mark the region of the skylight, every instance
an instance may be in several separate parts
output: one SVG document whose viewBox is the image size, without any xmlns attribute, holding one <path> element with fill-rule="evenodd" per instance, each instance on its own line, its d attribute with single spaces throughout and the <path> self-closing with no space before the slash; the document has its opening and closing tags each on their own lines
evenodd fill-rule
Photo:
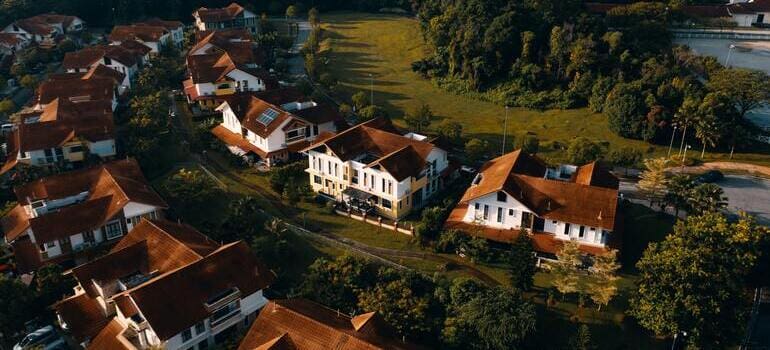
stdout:
<svg viewBox="0 0 770 350">
<path fill-rule="evenodd" d="M 257 122 L 266 126 L 270 124 L 279 114 L 279 112 L 271 108 L 269 108 L 265 111 L 258 117 Z"/>
</svg>

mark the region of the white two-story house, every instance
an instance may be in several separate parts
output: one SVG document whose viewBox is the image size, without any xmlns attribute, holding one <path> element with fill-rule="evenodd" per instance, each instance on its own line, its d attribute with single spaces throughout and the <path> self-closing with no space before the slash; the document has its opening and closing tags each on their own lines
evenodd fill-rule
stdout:
<svg viewBox="0 0 770 350">
<path fill-rule="evenodd" d="M 1 219 L 6 241 L 12 247 L 19 270 L 26 272 L 34 270 L 47 263 L 84 262 L 91 256 L 89 249 L 98 245 L 115 242 L 138 224 L 142 218 L 159 218 L 167 205 L 159 195 L 148 184 L 135 160 L 127 159 L 107 163 L 103 165 L 50 176 L 25 184 L 14 189 L 19 204 Z"/>
<path fill-rule="evenodd" d="M 576 240 L 585 252 L 595 254 L 601 252 L 611 244 L 616 223 L 618 202 L 618 179 L 595 163 L 580 166 L 562 165 L 556 168 L 549 168 L 540 159 L 518 150 L 487 162 L 476 176 L 457 206 L 450 215 L 447 226 L 460 229 L 467 233 L 502 242 L 511 242 L 523 229 L 531 235 L 536 251 L 552 255 L 560 248 L 559 241 Z"/>
<path fill-rule="evenodd" d="M 223 122 L 211 131 L 236 155 L 251 157 L 253 161 L 262 161 L 268 166 L 288 162 L 321 133 L 336 132 L 343 121 L 342 116 L 331 106 L 314 102 L 303 98 L 289 102 L 282 101 L 280 106 L 269 102 L 251 94 L 242 94 L 229 99 L 216 109 L 222 113 Z M 294 94 L 287 91 L 287 97 Z"/>
<path fill-rule="evenodd" d="M 267 301 L 262 291 L 271 284 L 275 276 L 253 254 L 243 241 L 222 245 L 209 239 L 190 226 L 161 220 L 142 220 L 104 256 L 73 269 L 73 275 L 79 283 L 75 288 L 75 294 L 53 305 L 61 326 L 87 349 L 162 349 L 173 350 L 214 348 L 238 330 L 247 328 Z"/>
<path fill-rule="evenodd" d="M 18 35 L 23 40 L 27 42 L 34 42 L 44 46 L 52 46 L 56 44 L 56 39 L 63 35 L 78 32 L 85 28 L 85 22 L 81 19 L 75 16 L 62 15 L 54 13 L 47 13 L 15 21 L 4 28 L 1 32 Z"/>
<path fill-rule="evenodd" d="M 448 175 L 449 163 L 446 151 L 434 145 L 424 136 L 411 133 L 402 136 L 386 119 L 375 119 L 336 134 L 323 133 L 305 150 L 308 155 L 309 165 L 307 169 L 313 191 L 325 195 L 345 204 L 350 208 L 394 219 L 404 218 L 413 208 L 421 208 L 428 199 L 442 188 Z"/>
<path fill-rule="evenodd" d="M 240 5 L 236 3 L 232 3 L 224 8 L 208 8 L 202 7 L 196 10 L 193 14 L 195 21 L 195 27 L 200 31 L 207 31 L 223 29 L 238 28 L 247 29 L 251 34 L 259 34 L 259 19 L 256 14 L 244 8 Z"/>
<path fill-rule="evenodd" d="M 76 103 L 65 99 L 57 99 L 41 109 L 25 110 L 22 114 L 22 121 L 16 125 L 8 140 L 8 153 L 6 162 L 0 170 L 0 173 L 4 173 L 20 164 L 38 167 L 55 167 L 68 168 L 83 162 L 90 155 L 97 156 L 103 159 L 109 159 L 116 155 L 115 138 L 115 130 L 110 101 L 85 101 Z"/>
<path fill-rule="evenodd" d="M 150 48 L 151 55 L 155 55 L 159 54 L 165 45 L 173 45 L 177 43 L 173 33 L 163 25 L 154 25 L 146 23 L 139 23 L 130 25 L 115 25 L 108 37 L 111 45 L 120 45 L 125 41 L 133 40 L 142 44 Z M 178 31 L 184 29 L 175 29 Z"/>
</svg>

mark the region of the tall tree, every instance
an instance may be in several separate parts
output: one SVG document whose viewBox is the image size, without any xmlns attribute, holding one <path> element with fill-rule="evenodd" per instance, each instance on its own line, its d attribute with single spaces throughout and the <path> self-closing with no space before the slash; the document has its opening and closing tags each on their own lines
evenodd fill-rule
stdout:
<svg viewBox="0 0 770 350">
<path fill-rule="evenodd" d="M 584 137 L 577 137 L 570 142 L 567 151 L 567 156 L 570 163 L 577 165 L 583 165 L 599 159 L 602 155 L 602 150 L 600 146 L 589 139 Z"/>
<path fill-rule="evenodd" d="M 579 285 L 580 273 L 579 267 L 582 265 L 582 260 L 583 256 L 579 249 L 579 244 L 574 241 L 565 241 L 562 248 L 556 253 L 557 261 L 552 266 L 552 272 L 554 276 L 553 285 L 564 297 L 568 294 L 577 292 L 581 289 Z"/>
<path fill-rule="evenodd" d="M 667 179 L 665 171 L 669 162 L 669 160 L 665 158 L 649 158 L 644 160 L 646 170 L 643 171 L 640 175 L 640 180 L 637 185 L 637 188 L 649 199 L 651 204 L 661 199 L 665 192 L 667 184 Z"/>
<path fill-rule="evenodd" d="M 593 342 L 592 342 L 590 330 L 586 324 L 580 324 L 577 329 L 576 333 L 570 338 L 569 345 L 567 349 L 574 350 L 593 350 L 596 348 Z"/>
<path fill-rule="evenodd" d="M 709 90 L 722 93 L 730 97 L 733 102 L 738 108 L 739 115 L 742 119 L 749 111 L 753 110 L 770 101 L 770 77 L 765 73 L 761 71 L 738 68 L 727 68 L 718 71 L 710 76 L 708 86 Z"/>
<path fill-rule="evenodd" d="M 598 306 L 599 311 L 602 306 L 606 306 L 617 293 L 618 289 L 617 283 L 619 278 L 616 274 L 620 266 L 617 260 L 617 251 L 613 249 L 595 256 L 593 260 L 592 272 L 588 279 L 588 292 L 591 298 Z"/>
<path fill-rule="evenodd" d="M 691 176 L 680 174 L 676 174 L 667 183 L 667 191 L 664 196 L 664 200 L 666 204 L 674 207 L 675 211 L 675 216 L 678 217 L 680 209 L 686 212 L 690 212 L 688 199 L 691 197 L 691 191 L 696 185 Z"/>
<path fill-rule="evenodd" d="M 526 230 L 522 229 L 519 233 L 516 239 L 511 246 L 508 258 L 509 264 L 509 275 L 512 286 L 523 291 L 529 290 L 532 286 L 536 268 L 537 259 L 535 255 L 531 240 Z"/>
<path fill-rule="evenodd" d="M 429 105 L 423 103 L 413 111 L 409 113 L 404 116 L 404 120 L 410 128 L 416 132 L 421 132 L 429 127 L 431 123 L 434 118 L 434 115 Z"/>
<path fill-rule="evenodd" d="M 752 219 L 744 216 L 734 223 L 730 223 L 720 214 L 708 213 L 701 216 L 691 216 L 677 223 L 673 231 L 663 242 L 650 244 L 637 264 L 640 274 L 637 284 L 638 293 L 632 300 L 630 314 L 636 318 L 642 326 L 661 336 L 672 336 L 679 332 L 688 332 L 688 343 L 695 348 L 724 348 L 736 344 L 742 335 L 749 303 L 745 293 L 746 279 L 761 257 L 761 246 L 767 242 L 769 235 L 767 228 L 756 224 Z"/>
</svg>

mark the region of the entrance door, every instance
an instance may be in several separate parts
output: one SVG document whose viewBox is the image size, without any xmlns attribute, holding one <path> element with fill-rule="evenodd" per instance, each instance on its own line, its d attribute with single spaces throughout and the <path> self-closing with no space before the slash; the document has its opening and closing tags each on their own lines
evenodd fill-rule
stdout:
<svg viewBox="0 0 770 350">
<path fill-rule="evenodd" d="M 532 230 L 538 232 L 543 232 L 544 230 L 544 219 L 537 217 L 536 218 L 535 216 Z"/>
<path fill-rule="evenodd" d="M 763 23 L 764 21 L 764 14 L 758 14 L 756 23 Z"/>
</svg>

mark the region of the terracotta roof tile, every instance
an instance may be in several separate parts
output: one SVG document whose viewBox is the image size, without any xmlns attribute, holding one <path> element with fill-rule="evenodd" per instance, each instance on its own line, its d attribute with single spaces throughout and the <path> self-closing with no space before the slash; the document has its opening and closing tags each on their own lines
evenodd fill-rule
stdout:
<svg viewBox="0 0 770 350">
<path fill-rule="evenodd" d="M 215 22 L 226 21 L 231 20 L 236 18 L 243 12 L 244 8 L 240 5 L 236 3 L 232 3 L 226 7 L 222 8 L 208 8 L 202 7 L 197 10 L 196 13 L 200 19 L 204 22 Z"/>
<path fill-rule="evenodd" d="M 112 79 L 106 78 L 93 78 L 86 80 L 78 79 L 64 80 L 48 80 L 40 84 L 37 91 L 37 103 L 45 105 L 50 103 L 57 98 L 67 99 L 73 101 L 90 101 L 103 100 L 112 101 L 114 97 L 114 93 L 115 85 Z"/>
<path fill-rule="evenodd" d="M 118 350 L 135 350 L 136 348 L 122 336 L 123 332 L 127 329 L 114 317 L 89 343 L 86 349 L 91 350 L 99 350 L 103 349 Z"/>
<path fill-rule="evenodd" d="M 139 40 L 145 42 L 157 42 L 165 35 L 170 32 L 163 26 L 147 25 L 115 25 L 108 37 L 110 41 Z"/>
<path fill-rule="evenodd" d="M 258 155 L 262 158 L 267 158 L 269 154 L 261 149 L 252 144 L 247 140 L 242 137 L 242 135 L 236 134 L 227 129 L 226 127 L 220 124 L 213 128 L 211 131 L 215 136 L 227 145 L 236 147 L 240 149 L 247 154 L 251 152 Z"/>
<path fill-rule="evenodd" d="M 295 349 L 299 350 L 322 349 L 356 350 L 361 349 L 419 349 L 416 345 L 402 342 L 395 334 L 392 328 L 384 322 L 378 314 L 370 313 L 353 318 L 304 299 L 272 300 L 262 310 L 240 345 L 238 350 L 267 349 Z"/>
<path fill-rule="evenodd" d="M 89 297 L 85 294 L 80 294 L 61 301 L 54 305 L 54 308 L 67 325 L 73 336 L 79 341 L 83 341 L 89 338 L 96 336 L 105 325 L 109 322 L 97 300 Z"/>
</svg>

